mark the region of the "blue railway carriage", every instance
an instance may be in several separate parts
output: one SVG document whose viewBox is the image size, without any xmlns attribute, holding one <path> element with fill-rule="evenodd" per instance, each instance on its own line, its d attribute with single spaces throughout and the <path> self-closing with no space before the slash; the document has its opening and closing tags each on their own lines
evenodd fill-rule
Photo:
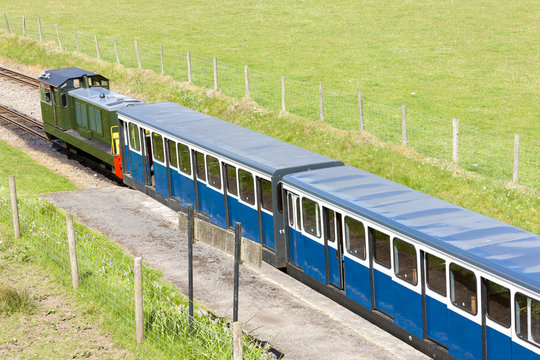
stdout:
<svg viewBox="0 0 540 360">
<path fill-rule="evenodd" d="M 285 237 L 281 201 L 281 189 L 278 185 L 284 175 L 293 172 L 328 167 L 341 166 L 341 162 L 280 141 L 222 120 L 217 119 L 173 103 L 165 102 L 125 108 L 118 111 L 121 139 L 124 180 L 126 184 L 142 191 L 177 210 L 192 205 L 211 222 L 225 229 L 232 227 L 236 221 L 242 224 L 243 236 L 263 245 L 263 260 L 277 267 L 286 267 Z"/>
<path fill-rule="evenodd" d="M 288 222 L 288 272 L 292 275 L 354 310 L 435 358 L 476 359 L 540 359 L 540 236 L 525 231 L 443 201 L 352 167 L 346 166 L 288 174 L 283 179 L 283 189 L 286 197 L 284 214 Z"/>
</svg>

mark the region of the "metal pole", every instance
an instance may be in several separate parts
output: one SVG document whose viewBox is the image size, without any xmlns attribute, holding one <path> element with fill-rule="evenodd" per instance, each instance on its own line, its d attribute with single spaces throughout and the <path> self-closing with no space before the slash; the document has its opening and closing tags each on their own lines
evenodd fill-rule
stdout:
<svg viewBox="0 0 540 360">
<path fill-rule="evenodd" d="M 193 205 L 189 205 L 188 208 L 188 271 L 188 279 L 189 313 L 189 325 L 190 331 L 193 331 L 193 249 L 194 227 L 194 210 Z"/>
<path fill-rule="evenodd" d="M 238 322 L 238 303 L 239 281 L 239 265 L 241 253 L 241 225 L 238 221 L 235 224 L 235 243 L 234 266 L 234 286 L 233 309 L 233 322 Z"/>
<path fill-rule="evenodd" d="M 14 235 L 15 239 L 21 238 L 20 237 L 20 229 L 19 216 L 17 196 L 16 189 L 15 176 L 13 175 L 9 175 L 9 181 L 11 200 L 11 204 L 13 221 L 14 231 Z"/>
</svg>

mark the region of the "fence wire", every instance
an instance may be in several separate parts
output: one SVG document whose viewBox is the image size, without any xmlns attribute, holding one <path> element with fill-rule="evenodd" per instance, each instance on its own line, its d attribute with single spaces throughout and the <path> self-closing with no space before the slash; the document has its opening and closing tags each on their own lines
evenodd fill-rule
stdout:
<svg viewBox="0 0 540 360">
<path fill-rule="evenodd" d="M 493 133 L 488 130 L 467 126 L 460 126 L 460 164 L 466 169 L 506 181 L 513 180 L 513 134 Z M 407 111 L 407 145 L 423 154 L 448 161 L 452 161 L 452 122 L 432 116 Z M 402 144 L 402 107 L 384 103 L 362 95 L 364 129 L 385 142 Z M 355 130 L 360 128 L 360 111 L 357 93 L 349 93 L 323 88 L 324 120 L 338 129 Z M 288 112 L 314 120 L 321 119 L 319 85 L 302 81 L 285 78 L 285 107 Z M 282 109 L 281 77 L 249 69 L 250 98 L 264 107 L 278 111 Z M 522 138 L 520 149 L 519 182 L 540 191 L 540 142 L 536 139 Z M 226 95 L 237 98 L 245 95 L 244 67 L 218 62 L 218 90 Z M 195 85 L 206 88 L 215 88 L 213 59 L 206 58 L 191 54 L 191 71 L 192 81 Z M 180 81 L 188 81 L 188 68 L 187 53 L 165 48 L 163 57 L 164 73 Z M 56 26 L 41 21 L 43 41 L 58 42 L 59 36 L 63 48 L 72 51 L 77 49 L 75 30 L 61 27 L 57 35 Z M 161 47 L 139 43 L 140 62 L 142 68 L 161 73 Z M 138 67 L 134 41 L 116 39 L 119 62 L 127 67 Z M 83 31 L 76 31 L 79 51 L 93 57 L 97 56 L 94 34 Z M 117 62 L 113 38 L 98 37 L 101 58 L 112 63 Z M 34 18 L 25 18 L 26 37 L 39 41 L 38 21 Z M 13 17 L 9 19 L 11 32 L 22 35 L 22 21 Z"/>
</svg>

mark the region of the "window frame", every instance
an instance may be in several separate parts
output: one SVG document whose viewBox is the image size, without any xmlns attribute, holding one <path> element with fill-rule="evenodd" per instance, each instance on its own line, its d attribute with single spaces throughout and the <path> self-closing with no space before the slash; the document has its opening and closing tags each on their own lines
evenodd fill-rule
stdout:
<svg viewBox="0 0 540 360">
<path fill-rule="evenodd" d="M 517 289 L 512 296 L 511 301 L 514 308 L 512 312 L 513 322 L 512 324 L 513 332 L 515 335 L 517 340 L 524 344 L 531 345 L 535 347 L 535 349 L 540 348 L 540 339 L 534 339 L 532 333 L 532 317 L 531 310 L 533 301 L 537 303 L 540 308 L 540 300 L 524 291 Z M 527 303 L 527 311 L 526 315 L 527 319 L 527 336 L 525 337 L 518 331 L 518 327 L 520 324 L 519 316 L 519 312 L 520 308 L 518 307 L 517 300 L 517 296 L 524 296 Z"/>
<path fill-rule="evenodd" d="M 192 148 L 188 145 L 182 142 L 178 141 L 176 143 L 178 166 L 177 171 L 182 175 L 189 178 L 189 179 L 193 180 L 193 167 Z M 187 150 L 187 157 L 189 160 L 189 173 L 186 173 L 181 165 L 182 163 L 181 159 L 181 155 L 180 146 L 185 147 L 185 150 Z"/>
<path fill-rule="evenodd" d="M 319 200 L 315 200 L 309 196 L 300 195 L 301 215 L 301 225 L 302 233 L 308 236 L 313 239 L 315 239 L 319 242 L 324 242 L 322 231 L 322 213 L 321 204 Z M 317 234 L 313 234 L 307 230 L 306 231 L 305 220 L 304 200 L 310 201 L 316 204 L 316 226 Z"/>
<path fill-rule="evenodd" d="M 424 266 L 425 272 L 426 294 L 434 298 L 439 298 L 439 302 L 440 301 L 449 302 L 449 263 L 451 262 L 448 258 L 441 254 L 434 252 L 430 249 L 424 250 Z M 445 292 L 446 293 L 442 294 L 436 290 L 430 287 L 428 279 L 429 272 L 428 267 L 428 255 L 435 257 L 444 261 L 444 272 Z M 445 299 L 441 301 L 440 299 Z"/>
<path fill-rule="evenodd" d="M 392 240 L 391 248 L 394 273 L 396 278 L 403 282 L 404 282 L 413 287 L 417 287 L 419 284 L 419 278 L 420 274 L 419 267 L 419 253 L 418 246 L 408 240 L 404 240 L 400 237 L 394 236 Z M 414 254 L 414 260 L 415 266 L 411 272 L 412 279 L 407 278 L 407 272 L 403 277 L 400 271 L 400 266 L 399 251 L 396 244 L 398 242 L 403 243 L 404 245 L 412 247 Z"/>
<path fill-rule="evenodd" d="M 161 165 L 165 166 L 166 156 L 165 149 L 165 145 L 164 141 L 165 137 L 161 133 L 151 130 L 150 133 L 151 131 L 150 137 L 151 139 L 150 144 L 151 142 L 152 160 L 154 162 L 156 162 Z M 157 159 L 156 157 L 155 148 L 155 144 L 154 135 L 159 135 L 161 139 L 161 150 L 163 155 L 163 159 L 161 160 Z"/>
<path fill-rule="evenodd" d="M 238 166 L 229 162 L 225 161 L 223 163 L 225 167 L 224 178 L 226 178 L 227 187 L 227 195 L 237 199 L 239 199 L 239 190 L 238 175 L 237 170 L 238 172 Z M 234 174 L 234 182 L 230 181 L 229 172 L 230 169 L 233 169 L 232 173 Z M 234 183 L 235 191 L 236 192 L 231 192 L 231 184 Z"/>
<path fill-rule="evenodd" d="M 128 146 L 129 150 L 134 152 L 138 154 L 142 154 L 141 140 L 140 133 L 140 127 L 138 124 L 131 122 L 126 122 L 127 124 L 127 129 L 129 137 L 128 142 Z M 138 142 L 138 149 L 134 147 L 132 143 L 131 128 L 132 124 L 136 129 L 136 135 Z"/>
<path fill-rule="evenodd" d="M 360 220 L 354 217 L 347 213 L 342 213 L 342 226 L 343 232 L 342 237 L 344 242 L 343 246 L 345 250 L 344 253 L 355 259 L 365 262 L 368 261 L 369 245 L 369 238 L 368 231 L 366 225 L 366 220 Z M 348 246 L 347 225 L 346 219 L 348 218 L 361 224 L 363 228 L 364 234 L 364 258 L 360 257 L 350 251 Z"/>
<path fill-rule="evenodd" d="M 481 273 L 477 271 L 471 266 L 467 264 L 463 265 L 459 262 L 451 261 L 448 266 L 449 290 L 448 288 L 450 304 L 452 304 L 453 309 L 457 309 L 462 312 L 474 317 L 481 315 L 481 305 L 479 295 L 481 288 L 479 281 L 481 277 Z M 455 282 L 452 270 L 452 264 L 472 273 L 475 279 L 475 299 L 474 303 L 471 297 L 471 309 L 476 311 L 469 311 L 466 307 L 459 305 L 455 299 L 456 292 L 454 284 Z"/>
<path fill-rule="evenodd" d="M 209 187 L 213 189 L 221 192 L 223 188 L 223 183 L 222 168 L 221 170 L 222 165 L 222 161 L 217 157 L 213 155 L 206 153 L 205 156 L 205 164 L 206 178 L 206 182 Z M 218 175 L 219 183 L 219 187 L 217 187 L 211 182 L 209 168 L 209 163 L 208 158 L 211 158 L 216 160 L 217 162 L 217 166 L 219 174 Z"/>
<path fill-rule="evenodd" d="M 260 187 L 260 199 L 259 199 L 261 211 L 273 216 L 274 212 L 273 210 L 274 208 L 273 194 L 272 181 L 269 179 L 265 177 L 261 176 L 256 173 L 255 174 L 256 178 L 258 179 L 258 183 Z M 265 181 L 269 183 L 270 189 L 270 201 L 271 209 L 267 209 L 264 205 L 264 199 L 263 184 L 262 186 L 264 180 Z"/>
<path fill-rule="evenodd" d="M 238 200 L 241 204 L 257 209 L 257 204 L 258 198 L 255 177 L 256 179 L 256 174 L 253 170 L 249 169 L 247 169 L 244 167 L 237 166 L 237 170 Z M 250 203 L 246 201 L 242 198 L 242 189 L 240 183 L 240 171 L 243 171 L 248 173 L 251 174 L 251 180 L 253 188 L 253 203 Z"/>
<path fill-rule="evenodd" d="M 367 224 L 367 233 L 372 254 L 371 255 L 373 259 L 373 268 L 384 272 L 394 277 L 395 275 L 393 269 L 394 268 L 392 252 L 392 241 L 393 237 L 390 232 L 385 229 L 381 229 L 381 227 L 377 226 L 372 226 L 376 224 Z M 388 245 L 389 255 L 388 253 L 390 263 L 388 267 L 377 260 L 376 257 L 377 252 L 376 249 L 375 237 L 372 235 L 372 231 L 376 231 L 382 233 L 388 237 Z"/>
<path fill-rule="evenodd" d="M 164 137 L 164 142 L 168 145 L 166 146 L 167 150 L 166 155 L 165 157 L 169 166 L 169 168 L 171 168 L 177 171 L 178 173 L 179 169 L 178 162 L 179 164 L 178 155 L 177 143 L 176 141 L 166 137 Z M 171 161 L 171 144 L 173 144 L 174 145 L 176 160 L 174 164 Z"/>
</svg>

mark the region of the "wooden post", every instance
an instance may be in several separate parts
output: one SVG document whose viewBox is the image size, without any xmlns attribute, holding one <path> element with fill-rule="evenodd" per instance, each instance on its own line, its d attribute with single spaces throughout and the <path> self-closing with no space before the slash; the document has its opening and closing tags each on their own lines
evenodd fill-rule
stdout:
<svg viewBox="0 0 540 360">
<path fill-rule="evenodd" d="M 404 104 L 402 104 L 402 142 L 404 146 L 407 146 L 407 135 L 406 116 L 406 105 Z"/>
<path fill-rule="evenodd" d="M 57 36 L 59 48 L 62 48 L 61 40 L 59 32 L 58 26 L 59 25 L 55 24 Z"/>
<path fill-rule="evenodd" d="M 192 83 L 192 79 L 191 64 L 191 58 L 190 53 L 191 52 L 187 51 L 187 62 L 188 78 L 188 82 L 191 83 Z"/>
<path fill-rule="evenodd" d="M 323 97 L 322 82 L 319 82 L 319 92 L 320 110 L 320 120 L 323 121 L 324 121 L 324 110 Z"/>
<path fill-rule="evenodd" d="M 513 171 L 513 183 L 516 184 L 518 183 L 519 173 L 519 153 L 520 139 L 520 135 L 519 133 L 515 133 L 514 146 L 514 150 Z"/>
<path fill-rule="evenodd" d="M 22 19 L 23 35 L 24 36 L 26 36 L 26 26 L 25 17 L 23 14 Z"/>
<path fill-rule="evenodd" d="M 117 42 L 116 38 L 113 38 L 113 40 L 115 52 L 117 64 L 120 64 L 119 54 L 118 49 Z"/>
<path fill-rule="evenodd" d="M 216 57 L 213 57 L 213 63 L 214 81 L 214 90 L 218 90 L 218 78 L 217 65 L 217 61 Z"/>
<path fill-rule="evenodd" d="M 249 98 L 250 96 L 249 78 L 249 76 L 248 65 L 245 65 L 245 97 Z"/>
<path fill-rule="evenodd" d="M 161 73 L 163 76 L 165 72 L 164 71 L 164 52 L 163 45 L 160 45 L 161 64 Z"/>
<path fill-rule="evenodd" d="M 456 117 L 453 120 L 453 161 L 457 164 L 459 161 L 459 121 Z"/>
<path fill-rule="evenodd" d="M 364 122 L 363 106 L 362 99 L 361 91 L 359 89 L 358 91 L 358 99 L 359 117 L 360 127 L 360 131 L 362 131 L 365 129 Z"/>
<path fill-rule="evenodd" d="M 138 257 L 134 259 L 134 274 L 135 308 L 136 334 L 137 343 L 141 343 L 144 339 L 144 324 L 143 301 L 142 276 L 142 257 Z"/>
<path fill-rule="evenodd" d="M 71 269 L 72 281 L 73 288 L 76 289 L 79 287 L 79 281 L 78 264 L 76 250 L 75 238 L 74 234 L 73 218 L 71 214 L 66 214 L 66 223 L 68 239 L 68 244 L 69 248 Z"/>
<path fill-rule="evenodd" d="M 101 58 L 100 54 L 100 50 L 97 36 L 95 33 L 94 37 L 96 50 L 97 54 L 97 58 L 99 59 Z"/>
<path fill-rule="evenodd" d="M 281 76 L 281 89 L 282 107 L 282 111 L 285 112 L 286 112 L 286 100 L 285 89 L 285 77 L 283 76 Z"/>
<path fill-rule="evenodd" d="M 139 49 L 138 45 L 138 41 L 136 40 L 134 40 L 135 49 L 136 53 L 137 62 L 138 64 L 138 68 L 142 68 L 141 62 Z"/>
<path fill-rule="evenodd" d="M 74 29 L 75 38 L 77 51 L 80 52 L 79 42 L 78 39 L 78 35 L 76 29 Z"/>
<path fill-rule="evenodd" d="M 6 26 L 6 29 L 8 33 L 11 33 L 9 25 L 8 20 L 6 13 L 4 13 L 5 22 Z"/>
<path fill-rule="evenodd" d="M 38 26 L 40 42 L 43 42 L 42 27 L 40 18 L 38 15 Z"/>
<path fill-rule="evenodd" d="M 243 343 L 242 338 L 242 325 L 240 322 L 236 321 L 237 322 L 233 322 L 233 360 L 242 360 L 243 358 L 243 351 L 242 347 Z"/>
<path fill-rule="evenodd" d="M 9 175 L 9 181 L 11 200 L 12 215 L 13 221 L 14 231 L 14 235 L 15 239 L 19 239 L 20 237 L 20 229 L 19 216 L 17 196 L 16 189 L 15 176 L 13 175 Z"/>
</svg>

